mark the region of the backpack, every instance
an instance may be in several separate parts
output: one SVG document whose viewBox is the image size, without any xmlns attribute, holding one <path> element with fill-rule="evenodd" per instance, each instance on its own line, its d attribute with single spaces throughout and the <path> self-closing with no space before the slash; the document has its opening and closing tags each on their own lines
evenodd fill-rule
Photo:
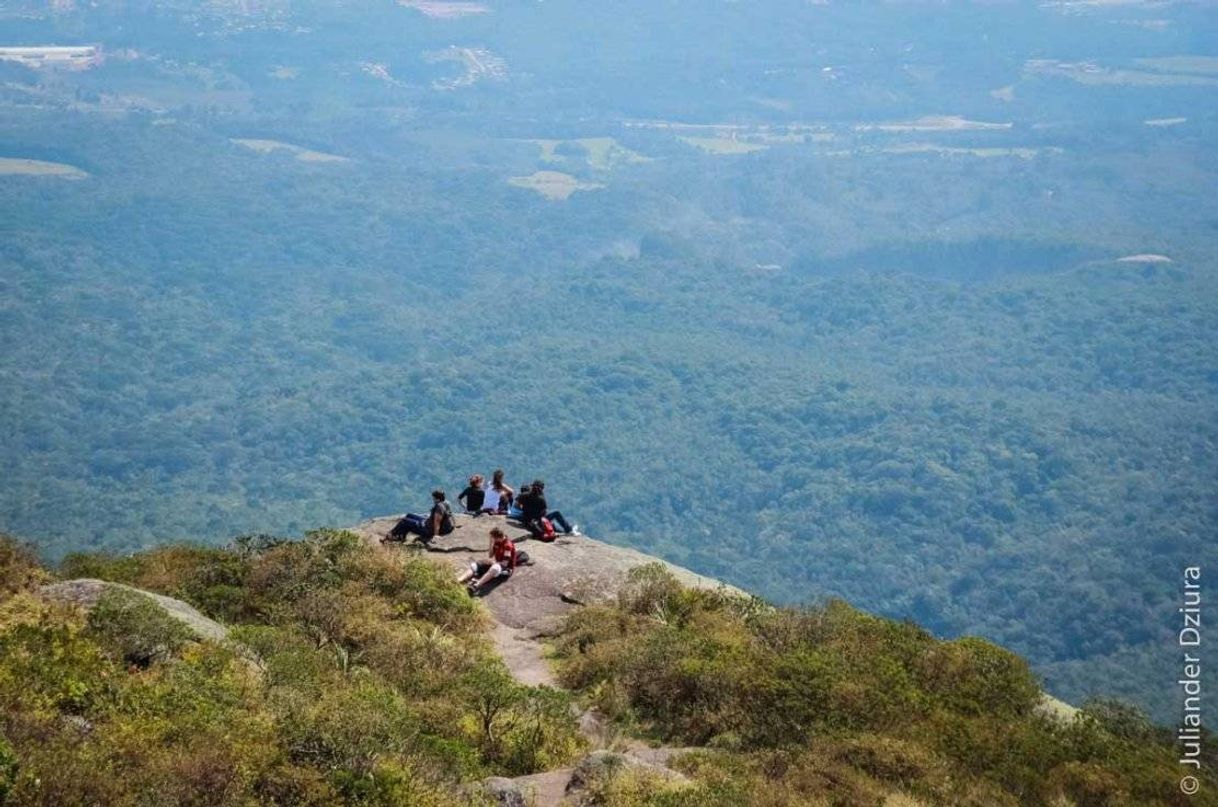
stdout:
<svg viewBox="0 0 1218 807">
<path fill-rule="evenodd" d="M 548 518 L 542 517 L 538 522 L 540 529 L 540 533 L 537 537 L 543 541 L 550 542 L 555 540 L 557 536 L 556 531 L 552 523 Z"/>
</svg>

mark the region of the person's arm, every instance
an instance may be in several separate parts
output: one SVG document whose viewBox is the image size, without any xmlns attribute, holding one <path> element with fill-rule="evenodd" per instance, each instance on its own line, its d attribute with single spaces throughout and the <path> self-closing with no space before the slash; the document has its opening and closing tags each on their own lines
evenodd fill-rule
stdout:
<svg viewBox="0 0 1218 807">
<path fill-rule="evenodd" d="M 439 536 L 441 531 L 442 519 L 440 508 L 437 506 L 432 509 L 430 521 L 432 526 L 432 536 Z"/>
<path fill-rule="evenodd" d="M 467 487 L 458 495 L 457 500 L 463 506 L 468 510 L 468 502 L 466 501 L 471 488 Z"/>
</svg>

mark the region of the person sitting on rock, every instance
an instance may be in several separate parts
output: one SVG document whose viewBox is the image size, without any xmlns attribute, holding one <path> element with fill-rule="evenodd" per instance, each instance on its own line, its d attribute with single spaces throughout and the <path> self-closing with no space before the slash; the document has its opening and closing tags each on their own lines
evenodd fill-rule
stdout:
<svg viewBox="0 0 1218 807">
<path fill-rule="evenodd" d="M 544 495 L 545 485 L 544 481 L 537 479 L 530 484 L 530 492 L 527 498 L 522 494 L 520 498 L 520 505 L 522 513 L 520 519 L 530 533 L 539 538 L 552 538 L 552 531 L 545 528 L 544 519 L 567 534 L 579 535 L 577 526 L 570 524 L 560 511 L 548 511 L 548 504 Z"/>
<path fill-rule="evenodd" d="M 522 501 L 531 494 L 531 486 L 528 484 L 523 484 L 518 495 L 513 500 L 509 506 L 506 513 L 509 518 L 513 518 L 519 520 L 523 518 L 523 510 L 521 506 Z"/>
<path fill-rule="evenodd" d="M 513 503 L 515 492 L 512 488 L 504 483 L 504 469 L 496 469 L 493 474 L 491 483 L 486 492 L 486 502 L 485 507 L 487 512 L 493 512 L 499 514 L 507 514 Z"/>
<path fill-rule="evenodd" d="M 451 507 L 446 500 L 445 491 L 437 489 L 432 492 L 433 504 L 429 515 L 425 517 L 409 512 L 397 523 L 382 541 L 396 540 L 403 541 L 411 534 L 419 536 L 420 542 L 426 545 L 438 535 L 447 535 L 454 530 Z"/>
<path fill-rule="evenodd" d="M 478 473 L 469 478 L 468 485 L 457 497 L 458 502 L 462 503 L 467 513 L 472 514 L 478 514 L 483 511 L 486 495 L 483 484 L 483 477 Z"/>
<path fill-rule="evenodd" d="M 444 491 L 438 489 L 432 492 L 433 506 L 428 517 L 423 537 L 425 544 L 439 535 L 446 535 L 452 532 L 454 528 L 451 505 L 446 501 L 446 495 Z"/>
<path fill-rule="evenodd" d="M 488 557 L 482 560 L 471 560 L 467 571 L 463 572 L 458 578 L 458 583 L 468 583 L 468 588 L 471 594 L 476 594 L 488 583 L 500 577 L 510 576 L 517 566 L 518 554 L 515 545 L 500 528 L 496 527 L 490 531 L 491 542 Z"/>
</svg>

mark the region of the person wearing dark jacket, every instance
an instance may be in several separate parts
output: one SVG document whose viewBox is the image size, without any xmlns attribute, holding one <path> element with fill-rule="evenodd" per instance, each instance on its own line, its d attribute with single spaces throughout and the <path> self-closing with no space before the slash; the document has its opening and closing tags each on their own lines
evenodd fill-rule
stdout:
<svg viewBox="0 0 1218 807">
<path fill-rule="evenodd" d="M 556 527 L 566 534 L 579 534 L 577 526 L 570 524 L 560 511 L 548 511 L 548 504 L 544 494 L 545 482 L 539 479 L 533 481 L 528 488 L 528 494 L 522 492 L 517 501 L 521 513 L 520 520 L 534 536 L 542 536 L 546 532 L 540 520 L 545 517 Z"/>
</svg>

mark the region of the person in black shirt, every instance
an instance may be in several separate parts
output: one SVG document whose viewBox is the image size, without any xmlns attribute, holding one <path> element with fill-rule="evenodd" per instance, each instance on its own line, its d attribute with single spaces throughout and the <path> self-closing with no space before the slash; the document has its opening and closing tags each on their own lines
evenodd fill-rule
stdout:
<svg viewBox="0 0 1218 807">
<path fill-rule="evenodd" d="M 453 531 L 452 510 L 446 499 L 446 493 L 442 490 L 436 490 L 432 492 L 433 506 L 428 517 L 424 535 L 422 536 L 425 541 L 429 541 L 438 535 L 447 535 Z"/>
<path fill-rule="evenodd" d="M 483 484 L 483 477 L 478 473 L 469 478 L 467 487 L 457 497 L 458 502 L 462 503 L 467 513 L 478 514 L 482 511 L 486 493 Z"/>
<path fill-rule="evenodd" d="M 544 494 L 545 482 L 539 479 L 533 481 L 527 489 L 528 493 L 522 492 L 517 499 L 517 503 L 522 512 L 520 519 L 533 535 L 540 536 L 545 532 L 541 522 L 542 517 L 546 518 L 559 529 L 568 534 L 578 534 L 577 527 L 569 523 L 562 513 L 548 510 L 548 504 Z"/>
</svg>

